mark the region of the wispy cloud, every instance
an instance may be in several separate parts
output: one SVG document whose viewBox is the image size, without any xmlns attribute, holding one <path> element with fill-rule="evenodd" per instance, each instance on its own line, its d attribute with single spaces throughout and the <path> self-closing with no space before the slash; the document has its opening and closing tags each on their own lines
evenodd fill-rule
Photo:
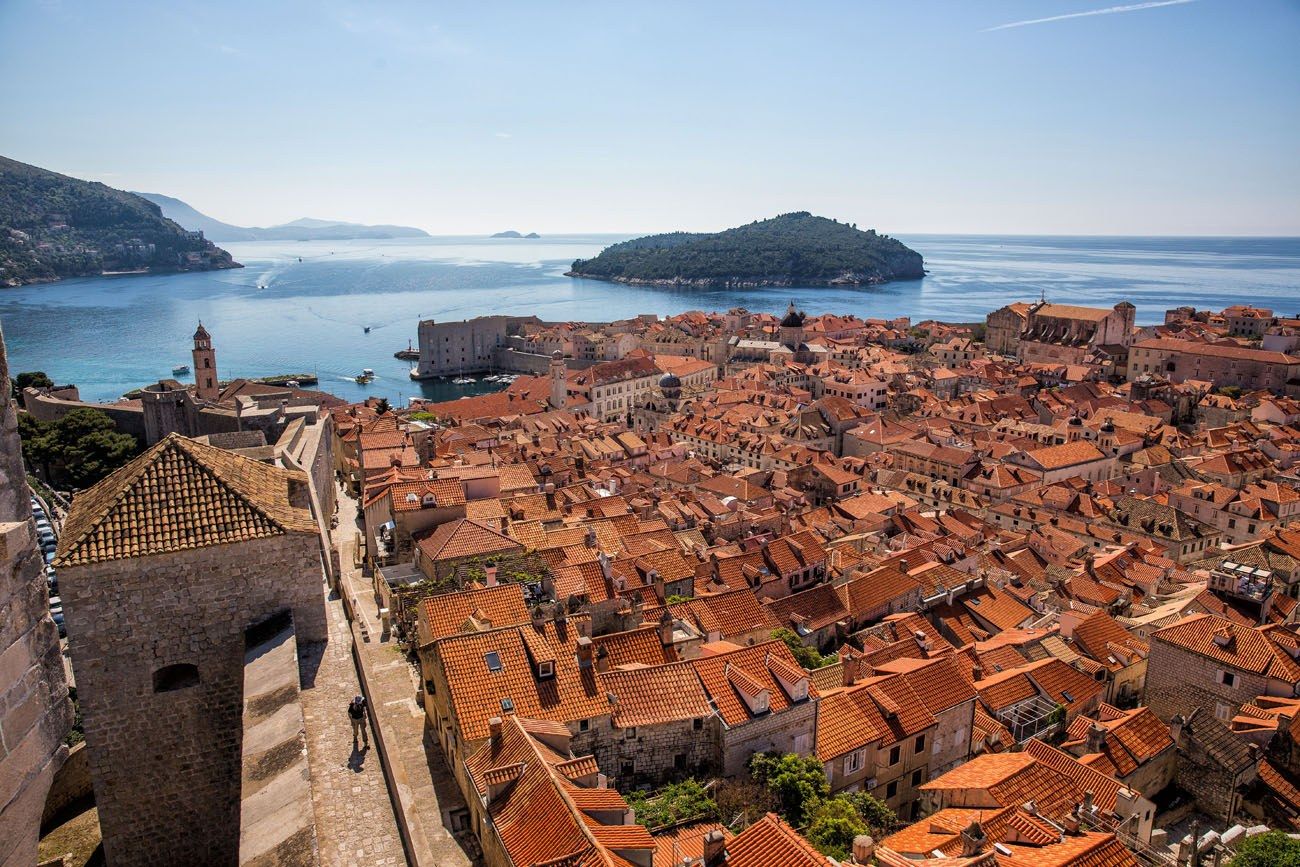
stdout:
<svg viewBox="0 0 1300 867">
<path fill-rule="evenodd" d="M 987 28 L 981 32 L 989 32 L 1073 19 L 1138 11 L 1190 3 L 1195 0 L 1151 0 L 1146 2 L 1114 6 L 1035 19 L 1016 21 Z"/>
<path fill-rule="evenodd" d="M 502 139 L 508 139 L 512 137 L 512 134 L 507 132 L 495 132 L 495 137 Z"/>
<path fill-rule="evenodd" d="M 241 49 L 225 44 L 220 44 L 217 49 L 222 53 L 233 55 L 242 53 Z"/>
</svg>

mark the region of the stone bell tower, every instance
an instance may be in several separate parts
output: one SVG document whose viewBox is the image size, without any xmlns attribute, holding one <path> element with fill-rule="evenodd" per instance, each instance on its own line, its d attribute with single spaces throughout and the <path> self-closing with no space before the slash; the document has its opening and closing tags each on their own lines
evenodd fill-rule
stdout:
<svg viewBox="0 0 1300 867">
<path fill-rule="evenodd" d="M 219 391 L 215 355 L 210 335 L 200 322 L 193 336 L 194 344 L 192 354 L 197 398 L 215 403 L 219 396 Z"/>
<path fill-rule="evenodd" d="M 553 409 L 564 409 L 567 402 L 567 370 L 564 360 L 563 353 L 557 349 L 553 354 L 550 364 L 550 370 L 551 392 L 549 402 Z"/>
</svg>

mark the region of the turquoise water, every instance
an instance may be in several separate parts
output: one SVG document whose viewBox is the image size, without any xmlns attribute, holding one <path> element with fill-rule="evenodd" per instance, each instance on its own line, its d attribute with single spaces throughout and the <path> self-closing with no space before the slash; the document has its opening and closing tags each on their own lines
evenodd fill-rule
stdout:
<svg viewBox="0 0 1300 867">
<path fill-rule="evenodd" d="M 493 313 L 535 314 L 544 319 L 602 321 L 646 313 L 666 314 L 744 306 L 757 311 L 781 311 L 791 298 L 808 311 L 970 322 L 1011 301 L 1036 299 L 1042 291 L 1053 302 L 1108 306 L 1126 298 L 1136 305 L 1139 323 L 1159 322 L 1167 308 L 1185 305 L 1215 309 L 1246 301 L 1293 315 L 1300 312 L 1300 239 L 1100 238 L 957 236 L 898 236 L 926 258 L 927 278 L 872 288 L 681 290 L 628 286 L 563 277 L 570 263 L 626 236 L 587 235 L 529 241 L 456 237 L 350 242 L 264 242 L 226 245 L 245 269 L 193 274 L 80 279 L 0 291 L 0 313 L 13 371 L 43 369 L 57 381 L 77 383 L 85 399 L 107 400 L 170 373 L 173 365 L 190 362 L 190 337 L 199 318 L 212 333 L 222 378 L 314 371 L 324 389 L 350 400 L 378 394 L 399 401 L 415 394 L 442 400 L 494 386 L 459 386 L 443 382 L 411 383 L 408 363 L 392 357 L 414 339 L 419 319 L 453 320 Z M 378 375 L 369 386 L 358 386 L 350 378 L 367 366 Z"/>
</svg>

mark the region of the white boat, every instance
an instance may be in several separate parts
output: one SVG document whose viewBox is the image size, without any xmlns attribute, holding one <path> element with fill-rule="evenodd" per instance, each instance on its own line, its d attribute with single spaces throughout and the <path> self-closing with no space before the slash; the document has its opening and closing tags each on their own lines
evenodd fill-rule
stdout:
<svg viewBox="0 0 1300 867">
<path fill-rule="evenodd" d="M 418 367 L 412 367 L 409 372 L 409 377 L 413 380 L 419 379 L 419 371 Z"/>
<path fill-rule="evenodd" d="M 465 377 L 461 377 L 459 378 L 453 379 L 453 383 L 459 385 L 470 384 L 474 384 L 474 379 Z"/>
<path fill-rule="evenodd" d="M 172 371 L 173 375 L 181 375 L 188 374 L 192 371 L 188 365 L 182 364 L 173 367 Z"/>
<path fill-rule="evenodd" d="M 367 368 L 363 368 L 362 373 L 363 376 L 373 377 L 375 374 L 373 369 Z"/>
</svg>

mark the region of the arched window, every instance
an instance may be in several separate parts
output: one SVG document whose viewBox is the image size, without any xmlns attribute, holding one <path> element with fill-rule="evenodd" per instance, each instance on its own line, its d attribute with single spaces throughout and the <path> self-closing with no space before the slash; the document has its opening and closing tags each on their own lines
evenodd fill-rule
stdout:
<svg viewBox="0 0 1300 867">
<path fill-rule="evenodd" d="M 153 688 L 155 693 L 167 692 L 184 689 L 199 685 L 200 681 L 199 673 L 196 665 L 188 663 L 180 663 L 162 667 L 153 673 Z"/>
</svg>

